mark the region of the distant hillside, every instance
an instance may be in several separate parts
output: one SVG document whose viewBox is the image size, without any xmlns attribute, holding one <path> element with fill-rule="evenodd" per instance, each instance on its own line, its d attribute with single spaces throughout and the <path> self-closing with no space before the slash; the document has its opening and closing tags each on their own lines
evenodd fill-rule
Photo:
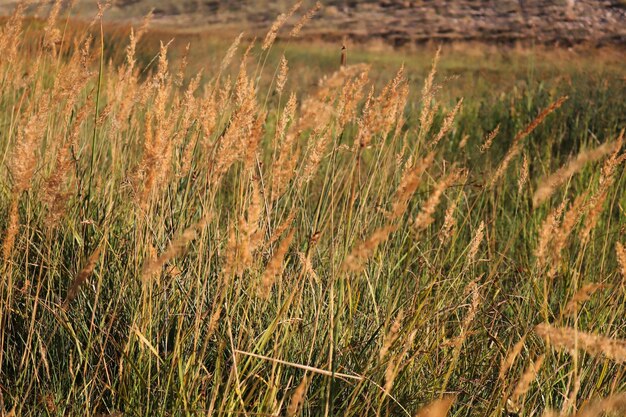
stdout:
<svg viewBox="0 0 626 417">
<path fill-rule="evenodd" d="M 333 40 L 346 36 L 358 41 L 380 39 L 395 46 L 438 40 L 452 41 L 456 40 L 498 42 L 533 42 L 568 45 L 580 43 L 609 44 L 626 44 L 626 0 L 365 0 L 325 0 L 323 9 L 305 31 L 307 36 Z M 292 3 L 287 1 L 249 0 L 232 1 L 220 0 L 118 0 L 108 15 L 109 19 L 125 21 L 138 19 L 153 7 L 157 23 L 192 30 L 230 28 L 235 29 L 244 28 L 256 33 L 265 30 L 278 13 L 288 9 Z M 84 1 L 77 12 L 81 14 L 92 13 L 95 0 Z M 15 1 L 0 0 L 0 6 L 5 13 Z M 302 9 L 309 7 L 314 1 L 306 0 Z"/>
</svg>

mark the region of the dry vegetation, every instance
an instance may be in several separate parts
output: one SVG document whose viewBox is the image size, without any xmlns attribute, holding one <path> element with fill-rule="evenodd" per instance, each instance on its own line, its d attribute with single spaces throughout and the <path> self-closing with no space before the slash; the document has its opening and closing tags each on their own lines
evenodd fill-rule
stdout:
<svg viewBox="0 0 626 417">
<path fill-rule="evenodd" d="M 374 71 L 364 64 L 348 65 L 322 75 L 314 89 L 300 90 L 285 45 L 275 43 L 277 33 L 297 35 L 286 22 L 308 14 L 294 7 L 278 18 L 265 38 L 254 42 L 238 36 L 211 73 L 189 73 L 186 56 L 170 63 L 166 42 L 151 60 L 137 60 L 138 45 L 145 39 L 149 19 L 132 30 L 121 58 L 106 48 L 100 13 L 89 26 L 74 31 L 55 5 L 46 22 L 26 27 L 20 6 L 0 31 L 0 238 L 0 416 L 165 415 L 471 416 L 623 416 L 626 411 L 626 193 L 623 78 L 574 79 L 559 88 L 538 82 L 491 101 L 441 100 L 449 80 L 438 75 L 439 53 L 417 88 L 407 67 L 400 67 L 383 87 L 370 80 Z"/>
</svg>

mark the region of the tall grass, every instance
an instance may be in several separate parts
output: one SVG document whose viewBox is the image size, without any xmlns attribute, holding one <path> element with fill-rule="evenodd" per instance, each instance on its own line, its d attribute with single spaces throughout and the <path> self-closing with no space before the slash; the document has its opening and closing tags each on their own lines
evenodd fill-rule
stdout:
<svg viewBox="0 0 626 417">
<path fill-rule="evenodd" d="M 187 74 L 186 59 L 173 66 L 166 42 L 146 64 L 135 55 L 147 25 L 132 31 L 123 54 L 107 49 L 99 16 L 81 32 L 65 31 L 57 8 L 45 24 L 25 32 L 21 8 L 7 21 L 0 35 L 1 259 L 0 297 L 0 415 L 167 415 L 482 416 L 525 415 L 599 416 L 602 412 L 624 413 L 626 329 L 625 178 L 623 81 L 606 79 L 584 90 L 572 83 L 566 91 L 536 83 L 490 103 L 440 100 L 446 85 L 437 74 L 437 59 L 421 86 L 403 66 L 383 87 L 370 80 L 375 71 L 362 64 L 345 65 L 323 75 L 313 90 L 296 90 L 294 67 L 275 41 L 281 28 L 297 36 L 300 26 L 284 29 L 296 7 L 279 19 L 261 45 L 239 36 L 213 73 Z"/>
</svg>

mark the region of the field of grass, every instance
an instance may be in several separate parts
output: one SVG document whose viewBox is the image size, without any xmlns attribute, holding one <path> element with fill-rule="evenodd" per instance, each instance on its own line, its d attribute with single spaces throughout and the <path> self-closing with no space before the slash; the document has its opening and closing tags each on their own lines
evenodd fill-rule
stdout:
<svg viewBox="0 0 626 417">
<path fill-rule="evenodd" d="M 71 23 L 53 12 L 47 21 L 25 21 L 18 12 L 3 22 L 0 40 L 0 416 L 417 416 L 560 417 L 623 416 L 626 412 L 626 190 L 624 131 L 626 124 L 626 64 L 620 52 L 499 49 L 478 45 L 409 51 L 348 47 L 348 65 L 340 67 L 339 46 L 288 41 L 289 27 L 280 28 L 284 40 L 238 38 L 232 43 L 207 37 L 102 27 L 101 22 Z"/>
</svg>

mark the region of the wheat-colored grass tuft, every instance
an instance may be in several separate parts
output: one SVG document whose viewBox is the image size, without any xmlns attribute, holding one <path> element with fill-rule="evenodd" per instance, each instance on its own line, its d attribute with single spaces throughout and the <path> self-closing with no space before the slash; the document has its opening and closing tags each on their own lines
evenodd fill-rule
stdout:
<svg viewBox="0 0 626 417">
<path fill-rule="evenodd" d="M 219 184 L 222 179 L 235 162 L 246 158 L 247 141 L 251 138 L 258 112 L 256 99 L 254 82 L 248 78 L 244 59 L 240 68 L 235 90 L 235 101 L 237 106 L 230 120 L 230 124 L 224 133 L 221 139 L 210 180 L 214 184 Z"/>
<path fill-rule="evenodd" d="M 454 182 L 463 177 L 464 174 L 459 170 L 453 169 L 450 173 L 443 178 L 435 187 L 435 188 L 417 216 L 414 223 L 416 230 L 423 230 L 432 224 L 435 220 L 433 216 L 443 194 L 446 189 L 451 186 Z"/>
<path fill-rule="evenodd" d="M 445 213 L 444 222 L 439 234 L 440 243 L 444 243 L 450 240 L 454 233 L 456 226 L 456 219 L 455 215 L 457 208 L 457 202 L 453 201 L 447 208 Z"/>
<path fill-rule="evenodd" d="M 306 156 L 302 173 L 299 179 L 299 185 L 301 186 L 310 182 L 314 177 L 320 166 L 327 148 L 331 140 L 331 133 L 329 129 L 325 132 L 320 134 L 313 133 L 312 138 L 314 139 L 310 141 Z"/>
<path fill-rule="evenodd" d="M 383 344 L 379 353 L 379 359 L 382 360 L 386 357 L 390 349 L 393 344 L 398 338 L 404 316 L 404 310 L 401 309 L 396 316 L 391 327 L 385 336 L 383 342 Z"/>
<path fill-rule="evenodd" d="M 267 248 L 271 246 L 280 239 L 280 237 L 284 234 L 286 230 L 290 228 L 296 217 L 297 213 L 296 209 L 292 209 L 288 216 L 275 228 L 269 240 L 266 244 Z"/>
<path fill-rule="evenodd" d="M 619 393 L 606 398 L 601 399 L 591 402 L 585 406 L 578 412 L 570 417 L 597 417 L 614 415 L 618 416 L 622 416 L 626 414 L 626 393 Z"/>
<path fill-rule="evenodd" d="M 449 413 L 456 400 L 456 396 L 449 395 L 439 399 L 435 400 L 419 410 L 415 415 L 415 417 L 446 417 Z"/>
<path fill-rule="evenodd" d="M 563 104 L 568 98 L 567 96 L 563 96 L 543 110 L 525 128 L 516 135 L 511 146 L 490 180 L 490 187 L 493 187 L 506 172 L 508 167 L 511 162 L 519 153 L 521 149 L 521 142 L 531 133 L 553 112 L 562 106 Z"/>
<path fill-rule="evenodd" d="M 361 270 L 367 261 L 374 253 L 378 246 L 388 240 L 390 234 L 397 230 L 397 226 L 391 225 L 387 225 L 376 230 L 365 240 L 357 244 L 348 255 L 340 268 L 342 271 L 353 272 L 357 272 Z"/>
<path fill-rule="evenodd" d="M 301 132 L 288 132 L 288 125 L 294 117 L 296 106 L 296 95 L 292 94 L 281 117 L 276 133 L 276 140 L 279 144 L 278 157 L 272 168 L 272 177 L 271 200 L 275 201 L 287 190 L 289 183 L 293 178 L 295 174 L 295 170 L 299 157 L 299 149 L 294 153 L 294 147 Z"/>
<path fill-rule="evenodd" d="M 227 237 L 225 251 L 225 260 L 222 266 L 222 278 L 225 282 L 229 280 L 234 275 L 238 272 L 239 263 L 238 262 L 238 244 L 235 224 L 231 223 L 228 228 L 227 231 L 228 236 Z"/>
<path fill-rule="evenodd" d="M 238 49 L 244 34 L 242 31 L 235 39 L 228 49 L 221 63 L 220 68 L 220 74 L 224 72 L 228 67 L 232 61 L 233 58 Z"/>
<path fill-rule="evenodd" d="M 302 1 L 298 1 L 287 13 L 281 13 L 276 19 L 272 25 L 270 29 L 266 35 L 262 45 L 262 50 L 265 51 L 269 49 L 272 46 L 276 39 L 278 32 L 291 16 L 301 7 Z"/>
<path fill-rule="evenodd" d="M 567 200 L 563 200 L 559 206 L 551 211 L 543 222 L 540 230 L 538 243 L 535 252 L 535 256 L 537 264 L 540 269 L 547 265 L 551 255 L 549 252 L 550 245 L 555 237 L 560 223 L 563 212 L 568 202 Z"/>
<path fill-rule="evenodd" d="M 584 226 L 579 233 L 579 239 L 583 242 L 588 242 L 591 235 L 591 231 L 594 230 L 600 218 L 601 213 L 604 211 L 604 205 L 609 195 L 610 187 L 615 183 L 615 174 L 617 169 L 626 159 L 626 153 L 619 154 L 623 143 L 625 130 L 622 130 L 616 142 L 614 153 L 605 161 L 601 170 L 601 175 L 599 181 L 599 186 L 596 192 L 590 198 L 584 210 L 586 214 Z"/>
<path fill-rule="evenodd" d="M 461 139 L 461 140 L 459 143 L 459 147 L 460 149 L 464 149 L 469 141 L 470 137 L 470 135 L 465 134 Z"/>
<path fill-rule="evenodd" d="M 292 417 L 297 415 L 298 411 L 304 402 L 306 394 L 311 378 L 311 377 L 305 375 L 294 391 L 292 395 L 291 400 L 287 408 L 287 416 Z"/>
<path fill-rule="evenodd" d="M 43 41 L 44 47 L 50 49 L 55 57 L 57 53 L 57 44 L 60 43 L 62 35 L 60 30 L 56 27 L 59 14 L 61 10 L 62 0 L 55 0 L 50 10 L 44 29 L 44 37 Z"/>
<path fill-rule="evenodd" d="M 619 266 L 620 266 L 620 271 L 622 275 L 622 282 L 626 282 L 626 249 L 622 243 L 617 241 L 616 246 L 616 254 Z"/>
<path fill-rule="evenodd" d="M 289 37 L 299 37 L 302 29 L 315 15 L 322 7 L 322 3 L 318 0 L 313 7 L 306 12 L 294 26 L 290 33 Z"/>
<path fill-rule="evenodd" d="M 259 289 L 259 296 L 266 299 L 270 297 L 272 288 L 277 278 L 281 275 L 284 268 L 284 259 L 291 244 L 294 236 L 295 230 L 291 230 L 291 232 L 282 240 L 269 262 L 261 278 L 261 285 Z"/>
<path fill-rule="evenodd" d="M 142 281 L 150 281 L 163 267 L 167 263 L 179 255 L 188 245 L 192 241 L 196 239 L 198 232 L 202 230 L 209 220 L 205 218 L 182 232 L 180 236 L 171 241 L 164 252 L 160 256 L 152 258 L 145 263 L 142 270 Z"/>
<path fill-rule="evenodd" d="M 526 339 L 526 335 L 524 335 L 517 343 L 510 348 L 506 355 L 501 362 L 498 379 L 504 380 L 506 374 L 513 364 L 521 352 L 524 346 Z"/>
<path fill-rule="evenodd" d="M 349 80 L 343 87 L 337 107 L 337 112 L 340 126 L 343 128 L 347 123 L 355 118 L 357 113 L 358 107 L 363 97 L 363 90 L 369 80 L 368 76 L 369 68 L 366 68 L 358 74 L 356 78 Z M 355 139 L 355 143 L 361 148 L 366 148 L 369 142 L 372 138 L 369 121 L 371 120 L 368 116 L 371 111 L 371 96 L 369 102 L 366 102 L 362 111 L 362 117 L 357 120 L 359 131 Z"/>
<path fill-rule="evenodd" d="M 9 259 L 12 253 L 16 238 L 19 231 L 19 202 L 17 198 L 13 198 L 9 211 L 8 219 L 8 223 L 5 234 L 2 247 L 3 257 L 6 261 Z"/>
<path fill-rule="evenodd" d="M 529 389 L 531 384 L 537 376 L 539 371 L 542 366 L 545 359 L 545 354 L 542 354 L 528 365 L 528 366 L 514 388 L 510 398 L 511 402 L 517 406 L 521 406 L 520 401 L 527 393 Z"/>
<path fill-rule="evenodd" d="M 486 136 L 484 141 L 480 148 L 480 152 L 483 153 L 490 149 L 496 136 L 498 135 L 500 129 L 500 125 L 497 125 L 495 129 Z"/>
<path fill-rule="evenodd" d="M 476 230 L 472 239 L 469 246 L 468 257 L 467 255 L 468 263 L 469 264 L 473 263 L 475 259 L 481 244 L 484 238 L 485 230 L 485 224 L 483 220 L 479 226 Z"/>
<path fill-rule="evenodd" d="M 304 271 L 312 280 L 317 281 L 319 280 L 318 276 L 312 264 L 310 254 L 308 256 L 301 252 L 298 252 L 298 257 L 302 265 Z"/>
<path fill-rule="evenodd" d="M 578 290 L 571 299 L 566 306 L 564 310 L 564 314 L 575 314 L 580 304 L 581 304 L 589 300 L 595 292 L 606 288 L 606 285 L 597 283 L 591 283 L 585 285 Z"/>
<path fill-rule="evenodd" d="M 596 148 L 582 152 L 574 159 L 551 175 L 544 179 L 538 186 L 533 197 L 533 205 L 536 207 L 548 199 L 555 191 L 559 187 L 569 178 L 584 167 L 588 163 L 598 160 L 612 152 L 616 149 L 616 143 L 606 143 Z"/>
<path fill-rule="evenodd" d="M 556 348 L 570 350 L 581 349 L 593 356 L 604 356 L 618 363 L 622 363 L 626 362 L 626 340 L 616 339 L 598 335 L 587 333 L 568 327 L 557 327 L 547 324 L 540 324 L 535 329 L 537 334 Z"/>
<path fill-rule="evenodd" d="M 524 187 L 528 181 L 530 174 L 530 163 L 527 154 L 524 154 L 523 160 L 518 181 L 518 193 L 521 194 L 524 188 Z"/>
<path fill-rule="evenodd" d="M 432 163 L 435 155 L 432 151 L 431 153 L 414 164 L 409 160 L 404 169 L 398 186 L 392 199 L 392 208 L 389 216 L 392 220 L 397 219 L 404 215 L 408 207 L 411 198 L 416 191 L 420 184 L 422 176 Z"/>
<path fill-rule="evenodd" d="M 279 95 L 282 94 L 284 88 L 287 80 L 287 76 L 289 68 L 288 66 L 288 62 L 284 54 L 281 58 L 279 65 L 278 74 L 276 80 L 276 91 Z"/>
<path fill-rule="evenodd" d="M 0 30 L 0 53 L 2 53 L 3 60 L 0 63 L 0 69 L 4 69 L 2 65 L 11 65 L 16 59 L 22 39 L 22 31 L 24 15 L 27 6 L 27 2 L 22 0 L 18 2 L 12 14 L 5 25 Z"/>
<path fill-rule="evenodd" d="M 437 67 L 440 57 L 441 47 L 439 47 L 433 60 L 431 69 L 426 79 L 425 79 L 421 95 L 422 110 L 421 110 L 419 119 L 420 123 L 420 140 L 424 138 L 432 126 L 437 107 L 433 100 L 437 89 L 436 85 L 434 83 L 435 76 L 437 72 Z"/>
<path fill-rule="evenodd" d="M 449 112 L 444 120 L 442 125 L 438 133 L 435 137 L 430 143 L 431 148 L 436 147 L 441 140 L 451 129 L 456 116 L 461 110 L 463 102 L 463 97 L 457 103 L 453 109 Z"/>
<path fill-rule="evenodd" d="M 104 243 L 99 245 L 92 253 L 88 258 L 87 261 L 81 270 L 77 275 L 71 284 L 64 302 L 63 305 L 64 308 L 68 308 L 69 304 L 73 301 L 78 294 L 80 288 L 87 280 L 92 274 L 102 253 Z"/>
<path fill-rule="evenodd" d="M 30 189 L 33 177 L 37 166 L 38 158 L 38 153 L 44 138 L 50 108 L 49 97 L 44 97 L 41 102 L 41 107 L 36 111 L 34 115 L 30 116 L 24 128 L 18 132 L 14 153 L 10 165 L 10 170 L 13 176 L 12 201 L 9 212 L 9 219 L 4 240 L 2 249 L 4 259 L 8 259 L 11 255 L 19 229 L 19 201 L 22 193 Z"/>
<path fill-rule="evenodd" d="M 477 315 L 481 300 L 480 295 L 480 290 L 476 279 L 469 283 L 465 289 L 465 294 L 469 293 L 471 297 L 471 300 L 466 314 L 461 325 L 460 334 L 452 340 L 451 344 L 455 347 L 457 356 L 461 348 L 465 342 L 469 333 L 472 324 Z"/>
<path fill-rule="evenodd" d="M 568 240 L 575 227 L 583 215 L 584 203 L 587 196 L 586 192 L 577 197 L 564 216 L 559 229 L 554 235 L 550 253 L 554 261 L 552 266 L 556 267 L 556 264 L 561 260 L 562 254 L 567 245 Z"/>
</svg>

